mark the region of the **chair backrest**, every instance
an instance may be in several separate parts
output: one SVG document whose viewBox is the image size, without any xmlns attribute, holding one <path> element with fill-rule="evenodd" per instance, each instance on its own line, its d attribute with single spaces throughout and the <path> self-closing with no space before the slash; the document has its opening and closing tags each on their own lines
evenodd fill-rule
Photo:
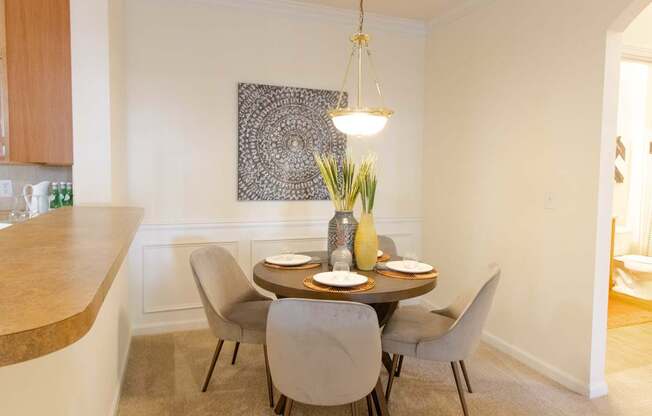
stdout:
<svg viewBox="0 0 652 416">
<path fill-rule="evenodd" d="M 219 336 L 219 332 L 228 330 L 229 322 L 225 317 L 231 307 L 238 303 L 258 299 L 257 292 L 244 274 L 234 258 L 226 249 L 218 246 L 211 245 L 192 251 L 190 258 L 190 263 L 194 279 L 198 289 L 202 303 L 210 325 L 214 332 Z"/>
<path fill-rule="evenodd" d="M 362 399 L 372 391 L 379 377 L 381 361 L 380 331 L 376 313 L 372 307 L 360 303 L 293 299 L 276 300 L 270 307 L 267 325 L 267 347 L 269 364 L 274 384 L 281 393 L 298 402 L 321 406 L 342 405 Z"/>
<path fill-rule="evenodd" d="M 387 254 L 391 256 L 395 256 L 398 254 L 396 245 L 393 239 L 387 236 L 379 235 L 378 238 L 378 246 L 380 250 Z"/>
<path fill-rule="evenodd" d="M 468 358 L 480 342 L 482 331 L 486 322 L 500 278 L 500 270 L 496 269 L 491 278 L 486 281 L 480 289 L 470 301 L 463 309 L 447 333 L 442 337 L 437 337 L 440 344 L 442 342 L 447 345 L 446 351 L 435 351 L 428 353 L 427 349 L 428 340 L 423 340 L 421 344 L 417 347 L 417 355 L 444 361 L 458 361 Z M 448 358 L 441 358 L 445 354 Z"/>
</svg>

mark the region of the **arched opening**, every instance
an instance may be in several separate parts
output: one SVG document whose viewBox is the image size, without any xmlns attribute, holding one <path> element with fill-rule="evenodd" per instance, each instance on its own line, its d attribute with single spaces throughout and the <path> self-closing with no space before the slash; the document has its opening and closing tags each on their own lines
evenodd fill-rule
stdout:
<svg viewBox="0 0 652 416">
<path fill-rule="evenodd" d="M 590 383 L 590 397 L 596 397 L 607 393 L 607 386 L 605 374 L 607 370 L 607 340 L 613 341 L 611 348 L 615 348 L 616 340 L 609 338 L 608 321 L 609 300 L 613 285 L 613 257 L 618 248 L 614 246 L 616 224 L 613 220 L 614 208 L 614 195 L 619 196 L 620 190 L 615 185 L 624 173 L 615 171 L 614 161 L 618 157 L 622 158 L 623 140 L 615 141 L 619 135 L 618 110 L 620 98 L 621 72 L 621 62 L 623 58 L 623 33 L 652 2 L 648 0 L 634 0 L 617 17 L 607 32 L 606 43 L 601 150 L 600 177 L 598 199 L 598 219 L 596 239 L 596 280 L 594 290 Z M 649 42 L 652 46 L 652 37 Z"/>
</svg>

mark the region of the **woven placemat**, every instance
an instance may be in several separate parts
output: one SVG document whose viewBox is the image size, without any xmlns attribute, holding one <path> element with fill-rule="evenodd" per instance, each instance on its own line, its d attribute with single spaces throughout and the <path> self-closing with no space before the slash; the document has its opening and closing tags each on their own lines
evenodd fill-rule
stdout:
<svg viewBox="0 0 652 416">
<path fill-rule="evenodd" d="M 438 277 L 438 271 L 434 270 L 428 273 L 414 274 L 410 274 L 398 272 L 390 270 L 384 270 L 376 269 L 375 272 L 386 277 L 409 280 L 423 280 L 432 279 Z"/>
<path fill-rule="evenodd" d="M 390 260 L 391 258 L 392 257 L 388 254 L 384 253 L 381 257 L 378 257 L 377 262 L 385 262 Z"/>
<path fill-rule="evenodd" d="M 375 279 L 371 277 L 368 277 L 368 281 L 361 285 L 353 287 L 348 288 L 344 288 L 334 287 L 323 285 L 314 281 L 312 276 L 310 276 L 305 278 L 303 282 L 304 286 L 316 291 L 336 293 L 352 293 L 366 291 L 371 289 L 375 287 L 376 283 Z"/>
<path fill-rule="evenodd" d="M 309 263 L 297 266 L 283 266 L 264 262 L 264 265 L 269 268 L 283 270 L 304 270 L 317 268 L 321 267 L 321 263 Z"/>
</svg>

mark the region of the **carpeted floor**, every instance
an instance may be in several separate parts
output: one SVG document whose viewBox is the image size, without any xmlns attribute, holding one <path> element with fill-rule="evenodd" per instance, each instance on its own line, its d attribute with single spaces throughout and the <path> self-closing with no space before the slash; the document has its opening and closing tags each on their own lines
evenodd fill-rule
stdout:
<svg viewBox="0 0 652 416">
<path fill-rule="evenodd" d="M 233 344 L 225 344 L 208 391 L 201 394 L 200 387 L 215 346 L 215 340 L 207 330 L 139 337 L 133 339 L 119 410 L 119 416 L 153 416 L 274 415 L 268 404 L 262 347 L 242 344 L 235 367 L 230 365 Z M 630 369 L 609 375 L 610 396 L 590 401 L 547 379 L 507 356 L 483 344 L 468 365 L 474 393 L 467 396 L 471 416 L 546 415 L 597 415 L 648 416 L 652 414 L 652 366 Z M 461 416 L 461 410 L 449 365 L 444 363 L 421 362 L 406 358 L 402 375 L 395 383 L 390 404 L 391 415 L 448 415 Z M 317 408 L 297 404 L 292 415 L 350 415 L 349 407 L 329 408 Z"/>
</svg>

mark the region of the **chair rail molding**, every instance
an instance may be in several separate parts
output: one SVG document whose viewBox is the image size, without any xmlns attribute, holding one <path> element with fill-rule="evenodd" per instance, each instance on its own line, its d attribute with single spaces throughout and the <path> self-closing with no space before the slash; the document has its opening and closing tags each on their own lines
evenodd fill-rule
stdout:
<svg viewBox="0 0 652 416">
<path fill-rule="evenodd" d="M 314 251 L 325 250 L 328 220 L 305 220 L 268 221 L 226 220 L 198 223 L 183 223 L 145 224 L 141 226 L 132 244 L 127 261 L 130 288 L 130 312 L 134 334 L 149 334 L 202 328 L 206 326 L 206 320 L 195 285 L 189 263 L 190 253 L 198 247 L 215 244 L 225 248 L 234 256 L 249 279 L 253 279 L 252 270 L 254 265 L 266 257 L 284 250 L 299 251 Z M 376 225 L 379 233 L 392 237 L 400 250 L 413 250 L 420 253 L 422 218 L 385 217 L 376 219 Z"/>
</svg>

